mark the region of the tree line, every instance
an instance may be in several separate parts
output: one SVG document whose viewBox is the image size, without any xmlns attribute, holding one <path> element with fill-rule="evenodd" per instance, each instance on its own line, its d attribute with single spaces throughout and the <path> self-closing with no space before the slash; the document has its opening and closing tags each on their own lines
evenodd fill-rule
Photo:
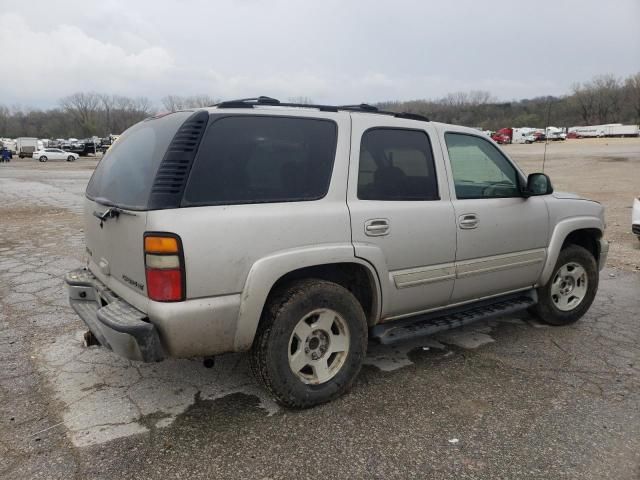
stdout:
<svg viewBox="0 0 640 480">
<path fill-rule="evenodd" d="M 505 127 L 542 127 L 551 125 L 562 127 L 614 123 L 640 124 L 640 72 L 623 79 L 610 75 L 600 75 L 587 82 L 576 83 L 572 86 L 570 94 L 563 96 L 546 96 L 509 102 L 500 102 L 487 91 L 477 91 L 453 93 L 435 100 L 391 101 L 378 104 L 379 108 L 425 115 L 433 120 L 442 122 L 494 130 Z"/>
<path fill-rule="evenodd" d="M 104 137 L 110 134 L 119 134 L 132 125 L 160 111 L 175 111 L 188 108 L 202 107 L 213 104 L 217 101 L 208 95 L 185 96 L 169 95 L 162 99 L 162 107 L 158 108 L 151 100 L 145 97 L 129 97 L 118 95 L 110 95 L 91 92 L 80 92 L 60 99 L 58 107 L 46 110 L 0 106 L 0 137 L 15 138 L 19 137 L 56 138 L 85 138 L 93 136 Z"/>
<path fill-rule="evenodd" d="M 436 121 L 494 130 L 504 127 L 520 127 L 524 126 L 541 127 L 548 125 L 564 127 L 589 124 L 622 123 L 640 124 L 640 72 L 624 79 L 609 75 L 598 76 L 587 82 L 575 83 L 571 89 L 571 93 L 563 96 L 548 96 L 509 102 L 500 102 L 487 91 L 456 92 L 439 99 L 382 102 L 375 105 L 382 109 L 422 114 Z M 0 137 L 14 138 L 24 136 L 43 138 L 85 138 L 95 135 L 103 137 L 111 133 L 118 134 L 135 123 L 159 111 L 174 111 L 211 105 L 218 100 L 206 94 L 190 96 L 168 95 L 162 98 L 160 108 L 146 97 L 130 97 L 89 92 L 79 92 L 61 99 L 57 107 L 45 110 L 0 106 Z M 301 99 L 288 99 L 300 103 L 313 103 L 311 99 L 305 97 Z"/>
</svg>

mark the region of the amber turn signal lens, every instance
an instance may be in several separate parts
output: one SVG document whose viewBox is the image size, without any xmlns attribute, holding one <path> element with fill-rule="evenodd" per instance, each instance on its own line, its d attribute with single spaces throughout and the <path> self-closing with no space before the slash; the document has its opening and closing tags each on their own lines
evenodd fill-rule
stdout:
<svg viewBox="0 0 640 480">
<path fill-rule="evenodd" d="M 145 253 L 178 253 L 178 243 L 176 238 L 170 237 L 146 236 L 144 240 Z"/>
</svg>

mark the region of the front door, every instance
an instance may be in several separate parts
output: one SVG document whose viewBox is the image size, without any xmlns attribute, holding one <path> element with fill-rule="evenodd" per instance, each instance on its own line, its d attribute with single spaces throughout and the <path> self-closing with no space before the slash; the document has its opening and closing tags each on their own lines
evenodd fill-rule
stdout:
<svg viewBox="0 0 640 480">
<path fill-rule="evenodd" d="M 456 261 L 457 277 L 452 298 L 453 303 L 521 289 L 535 284 L 543 267 L 548 239 L 548 211 L 543 197 L 523 198 L 520 186 L 524 181 L 523 176 L 503 153 L 486 138 L 459 132 L 448 132 L 443 135 L 448 154 L 454 193 L 453 203 L 457 225 L 457 246 Z"/>
<path fill-rule="evenodd" d="M 394 125 L 395 120 L 385 119 L 385 127 L 380 127 L 378 115 L 352 114 L 352 139 L 348 196 L 348 205 L 351 217 L 352 239 L 356 256 L 367 260 L 377 267 L 383 293 L 382 318 L 398 317 L 449 303 L 455 277 L 455 259 L 456 228 L 453 207 L 450 201 L 442 155 L 434 128 L 428 123 L 415 121 L 415 128 L 406 128 L 406 120 Z"/>
</svg>

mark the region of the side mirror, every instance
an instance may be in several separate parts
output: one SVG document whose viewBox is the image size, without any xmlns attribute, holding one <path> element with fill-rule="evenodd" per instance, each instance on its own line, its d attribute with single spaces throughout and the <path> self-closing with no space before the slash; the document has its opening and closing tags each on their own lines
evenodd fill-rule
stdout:
<svg viewBox="0 0 640 480">
<path fill-rule="evenodd" d="M 542 173 L 533 173 L 528 176 L 527 180 L 527 184 L 525 189 L 523 193 L 525 197 L 535 196 L 546 195 L 553 193 L 553 189 L 550 178 L 546 174 Z"/>
</svg>

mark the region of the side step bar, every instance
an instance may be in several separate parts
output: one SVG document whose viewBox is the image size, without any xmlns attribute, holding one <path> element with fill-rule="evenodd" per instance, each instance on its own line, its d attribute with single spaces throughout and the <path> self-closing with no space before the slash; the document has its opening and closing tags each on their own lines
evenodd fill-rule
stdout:
<svg viewBox="0 0 640 480">
<path fill-rule="evenodd" d="M 433 334 L 473 323 L 477 321 L 510 314 L 529 308 L 537 303 L 537 293 L 535 289 L 527 291 L 469 304 L 459 307 L 418 315 L 404 319 L 378 325 L 370 329 L 370 338 L 376 339 L 383 344 L 392 344 L 414 338 Z"/>
</svg>

